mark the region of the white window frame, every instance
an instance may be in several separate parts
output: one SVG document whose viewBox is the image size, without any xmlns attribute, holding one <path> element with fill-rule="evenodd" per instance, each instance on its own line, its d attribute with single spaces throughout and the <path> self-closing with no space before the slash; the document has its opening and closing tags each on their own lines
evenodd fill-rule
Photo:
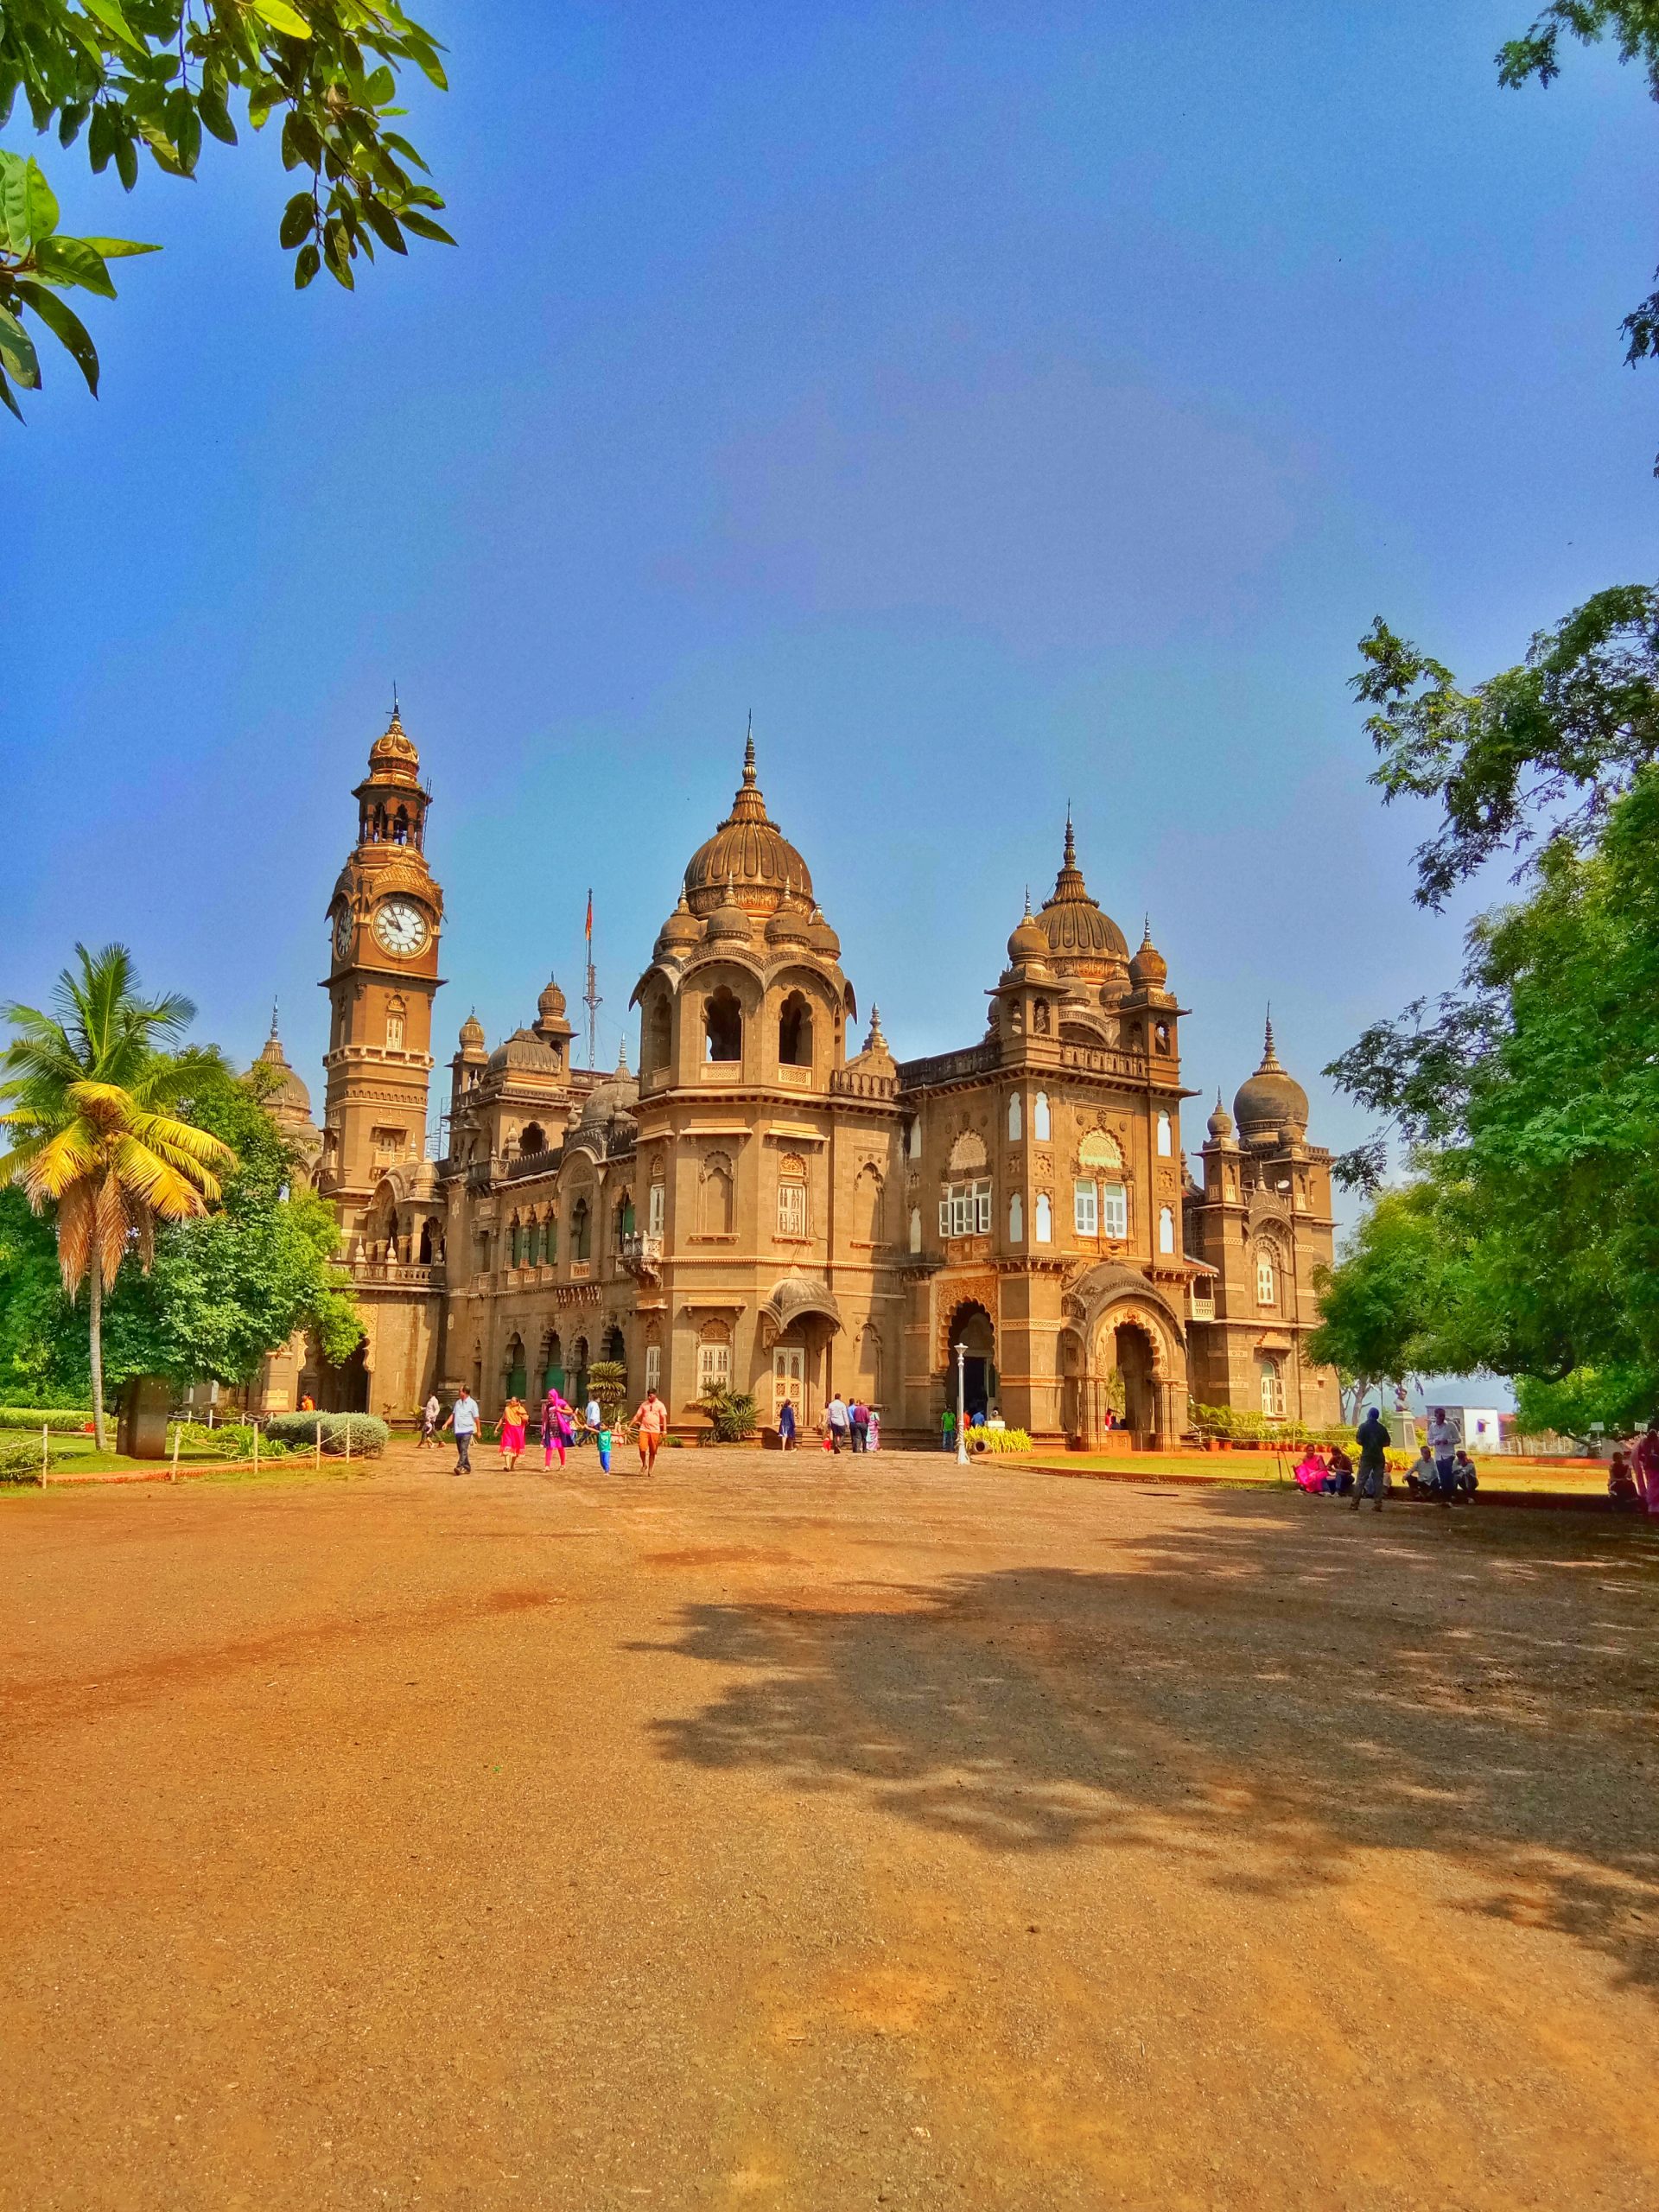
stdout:
<svg viewBox="0 0 1659 2212">
<path fill-rule="evenodd" d="M 711 1388 L 729 1388 L 732 1371 L 732 1349 L 730 1344 L 703 1341 L 698 1345 L 698 1395 Z"/>
<path fill-rule="evenodd" d="M 1264 1416 L 1270 1419 L 1282 1419 L 1286 1409 L 1282 1360 L 1271 1355 L 1262 1355 L 1259 1363 L 1259 1370 L 1262 1410 Z"/>
<path fill-rule="evenodd" d="M 1090 1237 L 1098 1236 L 1100 1230 L 1099 1188 L 1094 1179 L 1079 1178 L 1074 1181 L 1074 1226 L 1077 1235 Z"/>
<path fill-rule="evenodd" d="M 1121 1182 L 1103 1184 L 1101 1191 L 1101 1234 L 1109 1239 L 1125 1240 L 1128 1233 L 1128 1186 Z"/>
<path fill-rule="evenodd" d="M 652 1390 L 661 1391 L 662 1348 L 659 1344 L 650 1344 L 645 1348 L 644 1373 L 645 1389 L 647 1394 Z"/>
<path fill-rule="evenodd" d="M 992 1187 L 988 1178 L 947 1185 L 940 1201 L 940 1233 L 943 1237 L 955 1238 L 990 1233 Z"/>
<path fill-rule="evenodd" d="M 807 1190 L 804 1181 L 793 1179 L 780 1180 L 778 1188 L 777 1235 L 781 1238 L 804 1240 L 807 1236 Z"/>
<path fill-rule="evenodd" d="M 1270 1250 L 1260 1249 L 1256 1256 L 1256 1302 L 1258 1306 L 1273 1307 L 1277 1304 L 1277 1270 L 1274 1256 Z"/>
<path fill-rule="evenodd" d="M 665 1181 L 657 1177 L 648 1186 L 647 1218 L 647 1234 L 660 1237 L 664 1232 L 665 1208 Z"/>
</svg>

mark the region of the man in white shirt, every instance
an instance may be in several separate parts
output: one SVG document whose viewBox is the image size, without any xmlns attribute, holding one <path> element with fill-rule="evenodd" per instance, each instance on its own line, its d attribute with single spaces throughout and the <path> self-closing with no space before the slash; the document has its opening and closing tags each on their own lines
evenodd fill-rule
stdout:
<svg viewBox="0 0 1659 2212">
<path fill-rule="evenodd" d="M 1425 1430 L 1426 1440 L 1434 1458 L 1440 1486 L 1440 1503 L 1451 1504 L 1455 1487 L 1455 1454 L 1458 1443 L 1458 1431 L 1447 1418 L 1445 1408 L 1433 1408 Z"/>
<path fill-rule="evenodd" d="M 464 1386 L 442 1425 L 453 1427 L 457 1452 L 456 1466 L 451 1471 L 454 1476 L 470 1472 L 470 1449 L 472 1440 L 479 1427 L 480 1414 L 478 1404 Z"/>
</svg>

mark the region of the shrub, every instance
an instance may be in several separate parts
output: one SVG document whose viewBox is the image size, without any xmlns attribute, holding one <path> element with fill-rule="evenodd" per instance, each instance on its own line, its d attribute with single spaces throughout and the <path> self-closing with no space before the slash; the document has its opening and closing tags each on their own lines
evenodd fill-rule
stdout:
<svg viewBox="0 0 1659 2212">
<path fill-rule="evenodd" d="M 598 1401 L 605 1426 L 614 1427 L 626 1401 L 626 1371 L 624 1363 L 611 1361 L 598 1361 L 590 1363 L 588 1378 L 590 1395 Z"/>
<path fill-rule="evenodd" d="M 192 1421 L 177 1424 L 182 1445 L 202 1446 L 219 1452 L 227 1459 L 252 1459 L 256 1429 L 251 1422 L 223 1422 L 212 1427 L 201 1422 Z M 292 1446 L 281 1440 L 261 1435 L 260 1457 L 286 1457 Z"/>
<path fill-rule="evenodd" d="M 33 1443 L 10 1440 L 0 1442 L 0 1484 L 38 1483 L 41 1468 L 41 1452 L 38 1440 Z"/>
<path fill-rule="evenodd" d="M 969 1429 L 967 1440 L 969 1451 L 973 1452 L 999 1455 L 1028 1452 L 1033 1449 L 1032 1439 L 1026 1430 L 1014 1427 L 996 1428 L 981 1427 Z"/>
<path fill-rule="evenodd" d="M 348 1436 L 353 1456 L 376 1456 L 383 1452 L 390 1437 L 388 1424 L 377 1417 L 363 1413 L 341 1414 L 304 1412 L 271 1415 L 265 1432 L 269 1442 L 294 1449 L 311 1450 L 320 1433 L 323 1452 L 344 1455 Z"/>
<path fill-rule="evenodd" d="M 709 1416 L 716 1441 L 738 1443 L 753 1433 L 756 1426 L 756 1399 L 753 1394 L 733 1391 L 719 1385 L 705 1390 L 699 1398 L 700 1408 Z"/>
</svg>

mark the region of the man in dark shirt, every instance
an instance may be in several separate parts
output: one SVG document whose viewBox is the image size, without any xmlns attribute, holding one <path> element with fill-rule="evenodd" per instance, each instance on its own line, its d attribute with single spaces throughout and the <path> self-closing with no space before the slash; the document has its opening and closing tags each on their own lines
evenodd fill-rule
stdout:
<svg viewBox="0 0 1659 2212">
<path fill-rule="evenodd" d="M 1353 1498 L 1353 1510 L 1357 1510 L 1364 1496 L 1371 1495 L 1376 1510 L 1381 1512 L 1387 1481 L 1386 1449 L 1391 1440 L 1390 1432 L 1383 1423 L 1377 1409 L 1370 1410 L 1356 1432 L 1359 1452 L 1357 1479 Z"/>
</svg>

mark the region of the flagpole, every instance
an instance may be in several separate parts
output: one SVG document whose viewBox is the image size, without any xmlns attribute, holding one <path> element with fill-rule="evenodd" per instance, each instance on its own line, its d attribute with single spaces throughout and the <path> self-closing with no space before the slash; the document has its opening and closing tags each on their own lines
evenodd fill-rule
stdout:
<svg viewBox="0 0 1659 2212">
<path fill-rule="evenodd" d="M 596 979 L 593 955 L 593 893 L 590 887 L 588 895 L 585 931 L 587 953 L 585 1002 L 588 1014 L 589 1071 L 596 1071 L 596 1013 L 601 1001 L 596 989 Z"/>
</svg>

